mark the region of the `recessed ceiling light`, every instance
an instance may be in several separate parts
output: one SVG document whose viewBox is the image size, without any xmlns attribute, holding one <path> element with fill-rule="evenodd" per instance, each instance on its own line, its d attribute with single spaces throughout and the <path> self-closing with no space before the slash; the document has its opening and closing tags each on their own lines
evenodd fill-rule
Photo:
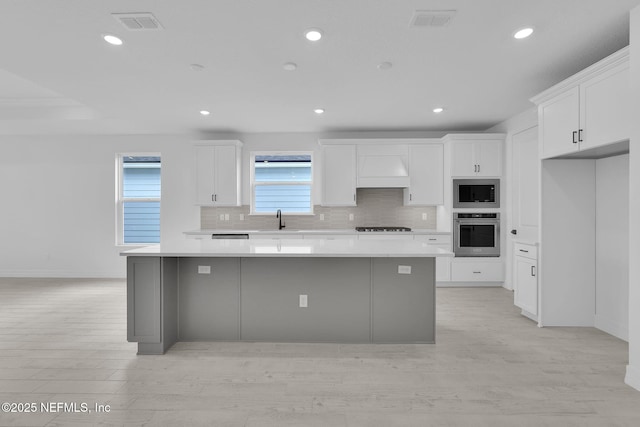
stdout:
<svg viewBox="0 0 640 427">
<path fill-rule="evenodd" d="M 318 29 L 312 28 L 314 29 L 310 29 L 305 32 L 305 37 L 310 41 L 319 41 L 322 37 L 322 31 Z"/>
<path fill-rule="evenodd" d="M 206 116 L 210 115 L 210 112 L 206 110 L 201 110 L 200 113 L 201 115 Z"/>
<path fill-rule="evenodd" d="M 322 108 L 318 108 L 314 109 L 314 111 L 316 114 L 322 114 L 326 111 Z"/>
<path fill-rule="evenodd" d="M 437 114 L 440 113 L 441 113 L 445 110 L 444 109 L 443 107 L 437 107 L 433 109 L 433 112 Z"/>
<path fill-rule="evenodd" d="M 103 38 L 107 43 L 118 46 L 123 44 L 123 41 L 119 38 L 115 36 L 107 34 L 108 35 L 103 35 Z"/>
<path fill-rule="evenodd" d="M 377 65 L 377 68 L 381 70 L 386 70 L 392 68 L 393 64 L 390 62 L 381 62 L 381 63 Z"/>
<path fill-rule="evenodd" d="M 292 62 L 287 62 L 283 64 L 283 69 L 287 71 L 293 71 L 297 69 L 297 64 Z"/>
<path fill-rule="evenodd" d="M 523 39 L 528 37 L 534 32 L 533 28 L 528 27 L 526 28 L 521 29 L 514 33 L 513 37 L 517 39 Z"/>
</svg>

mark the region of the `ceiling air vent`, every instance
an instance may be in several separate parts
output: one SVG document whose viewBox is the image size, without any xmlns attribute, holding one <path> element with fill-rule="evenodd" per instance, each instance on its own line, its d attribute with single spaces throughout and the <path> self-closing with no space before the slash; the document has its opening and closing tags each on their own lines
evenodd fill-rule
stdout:
<svg viewBox="0 0 640 427">
<path fill-rule="evenodd" d="M 150 13 L 113 13 L 112 16 L 122 24 L 126 28 L 129 30 L 138 31 L 159 30 L 163 28 L 159 21 Z"/>
<path fill-rule="evenodd" d="M 442 27 L 448 25 L 455 15 L 457 10 L 418 10 L 415 11 L 410 23 L 410 27 L 423 28 Z"/>
</svg>

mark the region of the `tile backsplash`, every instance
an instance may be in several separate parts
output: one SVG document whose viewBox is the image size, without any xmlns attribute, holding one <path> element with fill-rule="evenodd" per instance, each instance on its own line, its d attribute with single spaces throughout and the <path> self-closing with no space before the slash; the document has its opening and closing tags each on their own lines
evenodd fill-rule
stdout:
<svg viewBox="0 0 640 427">
<path fill-rule="evenodd" d="M 314 206 L 314 215 L 302 215 L 284 214 L 283 219 L 288 229 L 349 229 L 359 226 L 398 226 L 409 227 L 413 229 L 436 229 L 436 207 L 423 207 L 403 206 L 403 190 L 394 188 L 357 189 L 357 206 L 351 207 L 325 207 L 318 205 Z M 268 230 L 277 229 L 278 221 L 274 215 L 249 215 L 250 207 L 245 205 L 238 207 L 201 207 L 201 229 L 229 229 Z M 221 220 L 220 217 L 228 214 L 229 220 Z M 422 213 L 427 213 L 427 220 L 422 219 Z M 353 221 L 349 221 L 349 213 L 354 215 Z M 324 220 L 320 221 L 320 214 L 324 214 Z M 242 214 L 245 220 L 239 219 Z"/>
</svg>

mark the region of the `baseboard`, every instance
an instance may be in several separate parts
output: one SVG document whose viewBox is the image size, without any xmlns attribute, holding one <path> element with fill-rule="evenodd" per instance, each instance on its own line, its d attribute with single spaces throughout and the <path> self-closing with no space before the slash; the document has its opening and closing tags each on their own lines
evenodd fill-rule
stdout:
<svg viewBox="0 0 640 427">
<path fill-rule="evenodd" d="M 636 367 L 631 365 L 627 365 L 626 369 L 625 382 L 628 385 L 634 388 L 640 392 L 640 370 Z"/>
<path fill-rule="evenodd" d="M 79 271 L 42 270 L 0 270 L 0 277 L 13 278 L 76 278 L 99 279 L 122 279 L 126 278 L 126 274 L 113 272 Z"/>
<path fill-rule="evenodd" d="M 466 287 L 470 288 L 479 287 L 503 287 L 503 282 L 472 282 L 466 281 L 468 282 L 436 282 L 436 287 Z"/>
<path fill-rule="evenodd" d="M 619 323 L 598 315 L 596 313 L 594 320 L 594 326 L 599 329 L 620 339 L 628 342 L 629 340 L 628 326 Z"/>
</svg>

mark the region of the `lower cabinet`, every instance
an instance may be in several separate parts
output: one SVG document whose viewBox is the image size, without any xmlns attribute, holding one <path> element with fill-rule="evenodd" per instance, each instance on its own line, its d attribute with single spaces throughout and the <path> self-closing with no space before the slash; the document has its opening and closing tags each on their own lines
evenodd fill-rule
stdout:
<svg viewBox="0 0 640 427">
<path fill-rule="evenodd" d="M 537 269 L 537 246 L 520 243 L 514 243 L 514 266 L 513 270 L 514 280 L 514 303 L 523 310 L 523 315 L 531 318 L 537 321 L 538 309 L 538 292 Z"/>
<path fill-rule="evenodd" d="M 440 235 L 419 235 L 415 235 L 415 240 L 426 242 L 430 246 L 437 247 L 448 251 L 452 251 L 452 243 L 451 236 L 442 234 Z M 436 270 L 436 282 L 447 282 L 451 280 L 451 258 L 447 257 L 438 257 L 435 262 Z"/>
<path fill-rule="evenodd" d="M 500 282 L 504 281 L 504 264 L 501 259 L 496 259 L 489 261 L 478 260 L 480 258 L 453 258 L 451 268 L 451 280 L 455 282 Z"/>
</svg>

